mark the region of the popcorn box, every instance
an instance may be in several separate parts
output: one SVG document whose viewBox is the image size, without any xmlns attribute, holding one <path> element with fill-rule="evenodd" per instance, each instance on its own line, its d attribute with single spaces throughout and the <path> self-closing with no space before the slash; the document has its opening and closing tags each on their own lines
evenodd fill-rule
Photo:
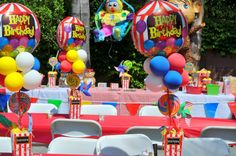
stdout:
<svg viewBox="0 0 236 156">
<path fill-rule="evenodd" d="M 49 73 L 48 71 L 48 87 L 51 88 L 56 86 L 56 84 L 57 72 L 50 71 Z"/>
<path fill-rule="evenodd" d="M 129 89 L 129 85 L 130 81 L 129 79 L 122 79 L 122 88 L 125 89 Z"/>
<path fill-rule="evenodd" d="M 80 115 L 80 109 L 82 102 L 82 97 L 80 94 L 79 97 L 70 97 L 69 99 L 70 103 L 69 107 L 70 105 L 69 110 L 69 118 L 72 119 L 79 119 Z"/>
<path fill-rule="evenodd" d="M 17 133 L 11 132 L 12 147 L 13 153 L 14 156 L 31 156 L 32 154 L 32 133 L 28 133 L 28 131 L 24 131 L 26 132 Z"/>
<path fill-rule="evenodd" d="M 110 88 L 113 89 L 119 89 L 119 84 L 117 83 L 110 83 Z"/>
<path fill-rule="evenodd" d="M 163 135 L 164 155 L 165 156 L 182 156 L 182 151 L 183 135 L 183 131 L 176 131 L 173 129 L 171 130 L 165 134 Z"/>
</svg>

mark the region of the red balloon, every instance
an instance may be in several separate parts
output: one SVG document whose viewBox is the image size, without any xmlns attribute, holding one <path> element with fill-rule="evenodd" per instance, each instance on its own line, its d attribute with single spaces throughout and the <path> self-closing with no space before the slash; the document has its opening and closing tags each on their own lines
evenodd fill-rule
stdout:
<svg viewBox="0 0 236 156">
<path fill-rule="evenodd" d="M 60 67 L 62 72 L 70 72 L 72 68 L 72 66 L 70 62 L 66 60 L 64 60 L 61 62 L 61 66 Z"/>
<path fill-rule="evenodd" d="M 66 59 L 66 51 L 61 51 L 58 56 L 58 60 L 61 62 Z"/>
<path fill-rule="evenodd" d="M 172 53 L 174 54 L 171 54 L 168 58 L 170 65 L 170 69 L 173 70 L 179 71 L 181 73 L 183 69 L 185 66 L 186 62 L 184 56 L 180 55 L 182 54 L 176 53 Z"/>
<path fill-rule="evenodd" d="M 4 87 L 5 87 L 4 81 L 5 77 L 5 75 L 0 74 L 0 85 Z"/>
<path fill-rule="evenodd" d="M 182 78 L 182 82 L 181 86 L 184 86 L 188 84 L 189 82 L 189 76 L 187 71 L 183 70 L 182 75 L 181 73 Z"/>
</svg>

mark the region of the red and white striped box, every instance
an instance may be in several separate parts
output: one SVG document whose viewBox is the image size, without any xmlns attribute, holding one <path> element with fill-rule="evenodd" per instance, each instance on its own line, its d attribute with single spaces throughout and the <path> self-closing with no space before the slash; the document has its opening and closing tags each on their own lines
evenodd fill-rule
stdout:
<svg viewBox="0 0 236 156">
<path fill-rule="evenodd" d="M 79 119 L 80 115 L 80 109 L 82 102 L 82 97 L 80 94 L 79 97 L 75 97 L 71 96 L 69 99 L 70 103 L 69 114 L 69 118 L 72 119 Z"/>
<path fill-rule="evenodd" d="M 169 130 L 171 131 L 167 130 L 168 131 L 165 135 L 164 133 L 163 139 L 165 140 L 163 140 L 164 150 L 164 156 L 182 156 L 182 149 L 183 135 L 183 131 L 177 131 L 173 129 Z"/>
<path fill-rule="evenodd" d="M 119 84 L 117 83 L 110 83 L 110 88 L 113 89 L 119 89 Z"/>
<path fill-rule="evenodd" d="M 122 88 L 125 89 L 129 89 L 129 85 L 130 81 L 129 79 L 122 79 Z"/>
<path fill-rule="evenodd" d="M 28 133 L 26 130 L 26 132 L 18 133 L 13 133 L 13 132 L 11 133 L 12 145 L 13 155 L 16 156 L 32 156 L 32 133 Z"/>
<path fill-rule="evenodd" d="M 56 85 L 57 72 L 50 71 L 49 73 L 48 71 L 48 87 L 51 88 L 55 87 Z"/>
</svg>

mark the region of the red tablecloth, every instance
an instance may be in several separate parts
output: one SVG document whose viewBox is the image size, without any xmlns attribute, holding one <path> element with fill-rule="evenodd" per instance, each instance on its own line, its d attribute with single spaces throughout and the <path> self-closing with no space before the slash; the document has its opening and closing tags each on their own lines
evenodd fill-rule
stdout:
<svg viewBox="0 0 236 156">
<path fill-rule="evenodd" d="M 162 117 L 151 117 L 129 116 L 105 116 L 104 121 L 100 122 L 102 129 L 103 135 L 124 134 L 127 129 L 133 126 L 168 126 L 169 122 L 168 118 Z M 184 119 L 179 120 L 180 126 L 184 129 L 185 137 L 199 137 L 202 129 L 207 126 L 236 126 L 236 120 L 219 119 L 201 118 L 192 118 L 190 127 L 185 123 Z M 62 115 L 57 115 L 50 118 L 45 114 L 32 114 L 33 120 L 33 141 L 37 142 L 46 143 L 50 143 L 51 139 L 50 125 L 52 121 L 58 118 L 65 118 L 68 116 Z M 12 121 L 17 122 L 17 115 L 10 113 L 4 113 L 5 116 Z M 9 131 L 0 125 L 0 136 L 9 136 Z M 98 116 L 82 115 L 80 119 L 88 119 L 98 121 Z M 28 118 L 26 114 L 22 119 L 22 123 L 23 127 L 27 127 L 28 123 Z"/>
</svg>

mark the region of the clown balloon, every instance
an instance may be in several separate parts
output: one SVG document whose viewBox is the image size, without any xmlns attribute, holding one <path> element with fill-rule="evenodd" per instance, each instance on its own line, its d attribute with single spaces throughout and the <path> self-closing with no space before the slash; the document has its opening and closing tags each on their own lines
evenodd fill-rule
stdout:
<svg viewBox="0 0 236 156">
<path fill-rule="evenodd" d="M 183 44 L 188 32 L 188 26 L 183 14 L 178 7 L 172 4 L 161 0 L 156 1 L 152 1 L 148 3 L 142 8 L 138 11 L 134 18 L 133 22 L 132 31 L 132 38 L 135 46 L 138 51 L 142 54 L 146 56 L 152 56 L 159 55 L 164 56 L 162 55 L 168 56 L 172 53 L 176 52 L 180 49 Z"/>
<path fill-rule="evenodd" d="M 104 0 L 104 1 L 101 5 L 96 13 L 95 17 L 95 21 L 97 29 L 94 30 L 94 36 L 95 42 L 97 42 L 104 41 L 105 37 L 107 37 L 112 36 L 116 41 L 120 41 L 128 32 L 132 23 L 132 15 L 134 15 L 127 10 L 123 10 L 123 3 L 127 5 L 132 11 L 134 14 L 134 8 L 124 0 Z M 105 11 L 101 10 L 104 6 L 105 4 Z"/>
</svg>

